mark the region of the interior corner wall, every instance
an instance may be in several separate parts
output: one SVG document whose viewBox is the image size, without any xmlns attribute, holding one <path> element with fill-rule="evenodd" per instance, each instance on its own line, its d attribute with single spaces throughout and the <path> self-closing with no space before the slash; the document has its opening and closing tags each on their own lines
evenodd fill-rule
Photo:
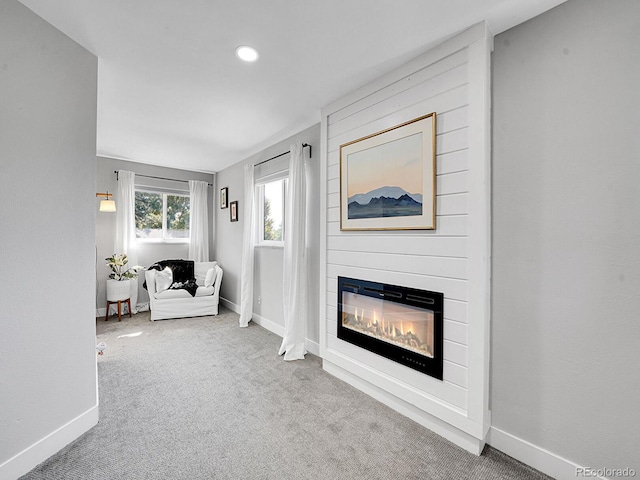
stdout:
<svg viewBox="0 0 640 480">
<path fill-rule="evenodd" d="M 97 58 L 15 0 L 5 0 L 0 3 L 0 203 L 1 246 L 3 283 L 0 293 L 0 478 L 13 479 L 28 471 L 96 424 L 98 420 L 94 306 L 95 290 L 95 226 Z"/>
<path fill-rule="evenodd" d="M 640 136 L 637 129 L 640 124 L 640 3 L 635 0 L 573 0 L 495 37 L 493 64 L 493 240 L 492 383 L 491 392 L 492 428 L 574 463 L 594 468 L 633 468 L 640 473 L 639 445 L 640 365 L 638 358 L 640 295 Z M 567 479 L 575 477 L 575 471 L 567 471 Z"/>
<path fill-rule="evenodd" d="M 143 185 L 153 189 L 154 187 L 181 190 L 188 194 L 189 190 L 187 180 L 199 180 L 215 185 L 215 174 L 205 173 L 151 165 L 130 161 L 105 157 L 97 157 L 97 191 L 115 193 L 117 189 L 117 178 L 114 172 L 120 170 L 132 171 L 136 174 L 172 179 L 178 181 L 171 181 L 154 178 L 136 177 L 136 185 Z M 99 200 L 94 201 L 96 216 L 96 282 L 97 286 L 96 303 L 97 316 L 106 314 L 106 281 L 111 272 L 104 260 L 114 253 L 122 253 L 113 251 L 115 239 L 116 217 L 114 213 L 99 212 Z M 149 243 L 147 244 L 138 244 L 138 264 L 147 267 L 158 261 L 166 259 L 188 259 L 189 243 Z M 215 206 L 214 201 L 215 187 L 208 187 L 209 256 L 211 260 L 215 260 L 214 253 L 215 238 L 214 221 Z M 148 303 L 148 292 L 142 287 L 144 280 L 143 275 L 138 276 L 138 305 Z"/>
<path fill-rule="evenodd" d="M 217 174 L 216 217 L 216 259 L 224 270 L 224 275 L 221 287 L 221 301 L 225 305 L 238 312 L 240 303 L 242 250 L 244 220 L 244 164 L 257 163 L 289 150 L 291 144 L 296 142 L 309 143 L 312 147 L 312 158 L 307 161 L 308 245 L 309 260 L 308 269 L 308 309 L 307 338 L 310 351 L 317 347 L 318 339 L 318 299 L 319 281 L 318 277 L 320 228 L 319 211 L 320 196 L 319 189 L 320 164 L 319 160 L 320 128 L 319 124 L 308 128 L 222 171 Z M 276 247 L 256 247 L 254 278 L 254 320 L 275 333 L 281 335 L 284 328 L 282 294 L 283 278 L 282 271 L 283 249 Z M 221 209 L 219 202 L 219 190 L 228 187 L 228 201 L 238 201 L 239 215 L 237 222 L 230 222 L 229 209 Z M 273 161 L 288 167 L 288 155 Z"/>
</svg>

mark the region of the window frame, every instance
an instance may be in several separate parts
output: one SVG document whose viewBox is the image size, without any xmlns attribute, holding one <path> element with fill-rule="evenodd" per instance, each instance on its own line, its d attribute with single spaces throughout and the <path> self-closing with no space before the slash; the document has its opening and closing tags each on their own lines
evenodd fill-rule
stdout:
<svg viewBox="0 0 640 480">
<path fill-rule="evenodd" d="M 257 213 L 256 218 L 257 222 L 255 247 L 267 247 L 284 248 L 284 240 L 286 225 L 286 198 L 288 183 L 288 171 L 283 171 L 270 175 L 266 176 L 256 180 L 254 193 L 256 198 L 256 203 Z M 265 220 L 264 215 L 264 195 L 265 185 L 277 182 L 282 180 L 282 240 L 264 240 L 264 224 Z"/>
<path fill-rule="evenodd" d="M 191 232 L 189 227 L 189 236 L 185 238 L 171 238 L 167 236 L 167 196 L 177 196 L 190 198 L 190 194 L 188 192 L 168 191 L 146 187 L 134 187 L 134 202 L 136 201 L 135 196 L 137 192 L 142 192 L 151 194 L 162 195 L 162 238 L 143 238 L 136 236 L 136 243 L 149 244 L 189 244 Z M 191 215 L 191 205 L 189 201 L 189 215 Z M 135 204 L 134 206 L 134 213 L 135 211 Z"/>
</svg>

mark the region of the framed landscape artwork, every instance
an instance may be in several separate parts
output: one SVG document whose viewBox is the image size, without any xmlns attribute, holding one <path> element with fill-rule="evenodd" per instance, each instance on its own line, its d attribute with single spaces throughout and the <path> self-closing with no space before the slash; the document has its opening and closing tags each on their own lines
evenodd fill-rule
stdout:
<svg viewBox="0 0 640 480">
<path fill-rule="evenodd" d="M 230 208 L 230 222 L 234 222 L 238 221 L 238 201 L 234 201 L 229 204 Z"/>
<path fill-rule="evenodd" d="M 225 187 L 220 190 L 220 208 L 225 210 L 228 206 L 228 187 Z"/>
<path fill-rule="evenodd" d="M 435 112 L 340 146 L 340 230 L 374 230 L 435 229 L 435 201 L 436 167 L 435 136 L 436 116 Z"/>
</svg>

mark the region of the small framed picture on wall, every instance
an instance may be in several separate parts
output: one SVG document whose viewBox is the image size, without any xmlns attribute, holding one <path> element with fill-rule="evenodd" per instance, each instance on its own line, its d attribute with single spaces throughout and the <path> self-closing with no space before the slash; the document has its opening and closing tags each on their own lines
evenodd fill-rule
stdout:
<svg viewBox="0 0 640 480">
<path fill-rule="evenodd" d="M 228 187 L 225 187 L 220 190 L 220 207 L 221 209 L 225 209 L 229 206 L 228 203 Z"/>
<path fill-rule="evenodd" d="M 234 222 L 238 221 L 238 201 L 234 201 L 230 203 L 230 222 Z"/>
</svg>

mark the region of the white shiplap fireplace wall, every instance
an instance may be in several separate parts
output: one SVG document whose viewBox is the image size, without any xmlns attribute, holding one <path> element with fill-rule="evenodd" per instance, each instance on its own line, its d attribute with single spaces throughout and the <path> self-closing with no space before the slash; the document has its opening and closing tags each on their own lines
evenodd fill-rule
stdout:
<svg viewBox="0 0 640 480">
<path fill-rule="evenodd" d="M 329 105 L 322 110 L 321 197 L 321 309 L 320 348 L 324 369 L 475 454 L 481 453 L 490 424 L 488 399 L 490 282 L 490 59 L 493 37 L 482 22 L 448 40 L 374 82 Z M 437 229 L 430 231 L 341 231 L 339 221 L 340 145 L 402 123 L 431 112 L 437 113 Z M 337 334 L 337 276 L 344 276 L 440 292 L 444 293 L 444 380 L 440 381 L 338 339 Z"/>
</svg>

